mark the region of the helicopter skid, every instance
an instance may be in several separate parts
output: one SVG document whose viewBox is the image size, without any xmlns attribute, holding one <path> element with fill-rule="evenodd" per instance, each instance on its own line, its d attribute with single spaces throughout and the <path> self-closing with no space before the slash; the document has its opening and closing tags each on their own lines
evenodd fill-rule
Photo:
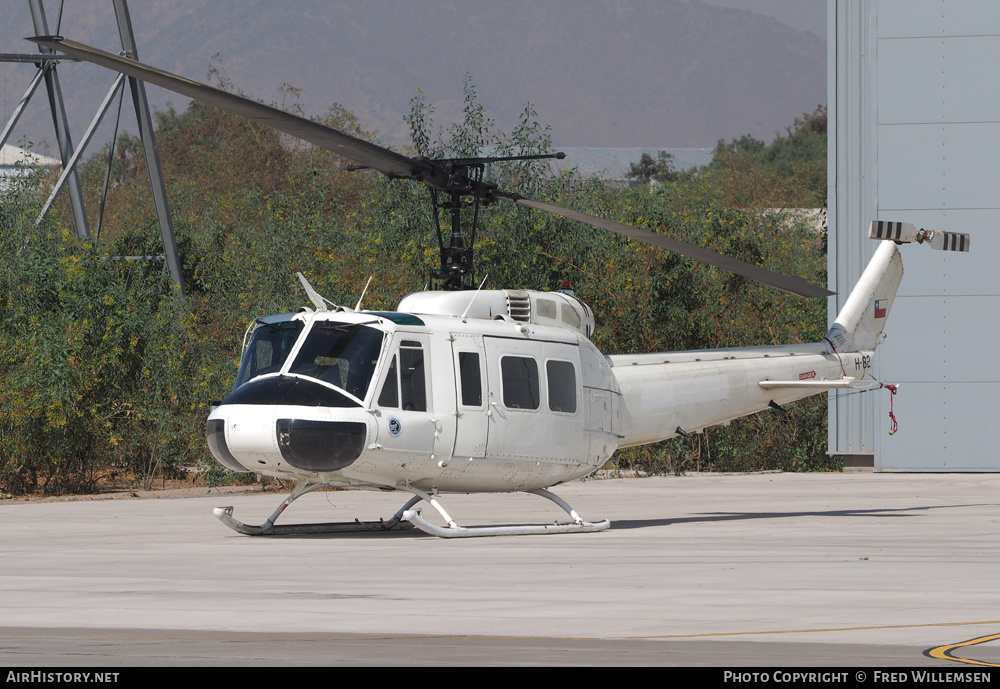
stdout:
<svg viewBox="0 0 1000 689">
<path fill-rule="evenodd" d="M 232 506 L 218 507 L 213 510 L 213 514 L 228 527 L 243 535 L 253 536 L 362 532 L 372 532 L 410 529 L 415 527 L 428 534 L 444 538 L 523 535 L 559 534 L 602 531 L 611 527 L 608 520 L 594 523 L 583 520 L 568 503 L 545 489 L 525 491 L 552 501 L 560 507 L 572 518 L 573 522 L 533 525 L 511 525 L 487 527 L 464 527 L 457 524 L 434 496 L 412 487 L 405 488 L 414 494 L 390 519 L 373 522 L 346 522 L 276 525 L 275 521 L 292 502 L 307 493 L 320 488 L 325 484 L 305 480 L 299 483 L 290 495 L 285 499 L 265 522 L 259 525 L 248 525 L 234 518 Z M 427 501 L 449 525 L 444 527 L 433 524 L 424 519 L 420 509 L 412 509 L 419 501 Z"/>
<path fill-rule="evenodd" d="M 276 525 L 268 521 L 258 526 L 245 524 L 232 516 L 233 506 L 218 507 L 213 510 L 214 515 L 228 527 L 241 534 L 251 536 L 338 533 L 399 530 L 412 529 L 414 525 L 403 521 L 400 516 L 395 516 L 387 520 L 380 520 L 376 522 L 362 522 L 358 520 L 346 522 Z"/>
<path fill-rule="evenodd" d="M 284 525 L 275 525 L 275 521 L 292 502 L 303 495 L 326 485 L 303 479 L 264 523 L 257 525 L 244 524 L 232 516 L 233 510 L 232 506 L 214 508 L 213 514 L 228 527 L 241 534 L 250 536 L 337 533 L 396 530 L 403 530 L 413 528 L 412 524 L 404 522 L 402 518 L 403 513 L 423 498 L 413 497 L 389 519 L 376 522 L 363 522 L 359 521 Z"/>
<path fill-rule="evenodd" d="M 404 511 L 403 519 L 430 535 L 446 538 L 525 535 L 560 534 L 570 533 L 603 531 L 610 527 L 610 522 L 606 520 L 595 523 L 583 521 L 576 523 L 562 523 L 531 525 L 514 525 L 490 527 L 463 527 L 456 524 L 443 527 L 430 523 L 422 517 L 422 509 Z"/>
<path fill-rule="evenodd" d="M 525 491 L 548 499 L 561 507 L 574 521 L 570 523 L 560 523 L 532 525 L 511 525 L 487 527 L 462 527 L 453 520 L 436 498 L 409 486 L 409 490 L 417 496 L 417 500 L 411 500 L 401 511 L 401 518 L 428 534 L 444 538 L 527 535 L 559 534 L 602 531 L 610 528 L 610 522 L 606 520 L 594 523 L 585 521 L 562 499 L 544 489 Z M 419 499 L 425 500 L 435 508 L 449 525 L 444 527 L 433 524 L 424 519 L 420 509 L 408 509 Z"/>
</svg>

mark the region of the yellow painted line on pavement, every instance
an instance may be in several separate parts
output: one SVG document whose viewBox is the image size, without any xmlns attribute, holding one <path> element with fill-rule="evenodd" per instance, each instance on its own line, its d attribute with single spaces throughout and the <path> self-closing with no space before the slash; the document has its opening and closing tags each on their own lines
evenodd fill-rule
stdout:
<svg viewBox="0 0 1000 689">
<path fill-rule="evenodd" d="M 926 651 L 924 654 L 932 658 L 950 660 L 962 663 L 981 666 L 1000 667 L 1000 663 L 991 663 L 969 659 L 954 657 L 951 653 L 956 649 L 988 642 L 1000 639 L 1000 633 L 986 636 L 979 637 L 962 642 L 938 647 Z"/>
<path fill-rule="evenodd" d="M 808 629 L 754 631 L 739 631 L 693 634 L 661 635 L 618 637 L 612 638 L 637 639 L 702 638 L 732 636 L 782 634 L 813 633 L 897 629 L 933 627 L 969 626 L 984 625 L 998 625 L 1000 621 L 993 620 L 991 621 L 983 621 L 897 625 L 884 625 L 849 627 Z"/>
</svg>

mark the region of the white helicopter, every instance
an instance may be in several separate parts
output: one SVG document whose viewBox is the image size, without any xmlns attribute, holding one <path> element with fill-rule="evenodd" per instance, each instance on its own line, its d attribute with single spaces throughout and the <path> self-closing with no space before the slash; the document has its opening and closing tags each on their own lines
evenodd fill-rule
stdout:
<svg viewBox="0 0 1000 689">
<path fill-rule="evenodd" d="M 825 289 L 659 235 L 503 191 L 482 180 L 487 158 L 440 160 L 411 158 L 271 107 L 59 37 L 39 37 L 30 40 L 270 125 L 393 177 L 415 179 L 430 186 L 436 208 L 452 209 L 451 245 L 441 240 L 441 279 L 446 290 L 409 294 L 392 313 L 330 305 L 298 274 L 314 307 L 258 319 L 248 333 L 234 391 L 214 407 L 207 423 L 207 442 L 215 458 L 228 468 L 297 481 L 294 490 L 262 525 L 247 525 L 232 517 L 233 507 L 217 507 L 214 515 L 239 533 L 252 535 L 416 528 L 441 537 L 587 532 L 608 529 L 609 521 L 588 522 L 548 488 L 592 474 L 620 448 L 696 433 L 709 427 L 831 389 L 869 389 L 884 385 L 871 375 L 873 357 L 904 271 L 897 244 L 919 242 L 943 250 L 969 251 L 969 235 L 920 229 L 908 223 L 872 222 L 868 236 L 883 241 L 823 341 L 810 344 L 605 356 L 589 341 L 596 325 L 591 308 L 567 292 L 471 289 L 472 249 L 466 246 L 459 225 L 461 206 L 505 201 L 567 217 L 660 246 L 802 296 L 829 296 Z M 277 518 L 296 498 L 322 487 L 360 487 L 408 492 L 413 496 L 388 520 L 334 524 L 275 525 Z M 570 521 L 555 524 L 460 527 L 439 501 L 440 493 L 527 492 L 552 500 L 569 515 Z M 435 508 L 447 526 L 431 523 L 415 506 L 423 500 Z M 436 193 L 448 194 L 449 200 L 438 204 Z"/>
</svg>

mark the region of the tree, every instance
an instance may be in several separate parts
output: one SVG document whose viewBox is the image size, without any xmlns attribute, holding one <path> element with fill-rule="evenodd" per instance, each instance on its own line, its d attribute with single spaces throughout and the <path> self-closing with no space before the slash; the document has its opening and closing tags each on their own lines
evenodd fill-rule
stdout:
<svg viewBox="0 0 1000 689">
<path fill-rule="evenodd" d="M 822 207 L 826 206 L 827 182 L 827 106 L 820 105 L 811 113 L 806 113 L 795 119 L 793 125 L 785 128 L 785 136 L 779 136 L 769 145 L 748 135 L 729 141 L 719 140 L 709 169 L 734 168 L 752 163 L 764 173 L 770 174 L 783 181 L 799 187 L 803 193 L 783 205 L 789 206 Z"/>
<path fill-rule="evenodd" d="M 674 156 L 660 149 L 655 160 L 649 153 L 642 153 L 639 163 L 630 163 L 629 172 L 624 176 L 628 179 L 640 180 L 647 183 L 654 180 L 661 183 L 675 181 L 681 176 L 674 166 Z"/>
</svg>

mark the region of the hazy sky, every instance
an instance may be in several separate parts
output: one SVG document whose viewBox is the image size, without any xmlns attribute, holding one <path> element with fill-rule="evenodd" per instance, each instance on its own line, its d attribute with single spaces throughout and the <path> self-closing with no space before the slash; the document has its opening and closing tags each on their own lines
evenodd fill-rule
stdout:
<svg viewBox="0 0 1000 689">
<path fill-rule="evenodd" d="M 827 0 L 702 0 L 708 4 L 747 10 L 774 17 L 786 24 L 798 29 L 809 31 L 822 38 L 826 37 Z"/>
<path fill-rule="evenodd" d="M 771 17 L 795 29 L 809 31 L 825 41 L 826 35 L 827 0 L 689 0 L 711 5 L 749 11 Z M 111 0 L 74 0 L 65 6 L 71 31 L 64 31 L 96 45 L 104 45 L 93 37 L 100 32 L 113 33 L 113 23 L 110 19 Z M 35 49 L 22 42 L 21 38 L 31 33 L 27 4 L 20 1 L 3 3 L 12 5 L 8 22 L 0 22 L 0 51 L 24 51 L 31 52 Z M 32 66 L 0 64 L 0 103 L 4 122 L 18 101 L 31 75 Z M 39 123 L 36 127 L 41 133 L 33 132 L 30 138 L 36 141 L 48 141 L 52 139 L 51 124 L 44 105 L 44 93 L 38 93 L 21 122 Z M 92 87 L 94 104 L 83 107 L 75 106 L 70 115 L 75 139 L 79 138 L 85 125 L 89 122 L 110 77 L 101 74 L 102 79 L 97 87 Z M 731 131 L 720 132 L 717 137 L 736 136 L 740 133 L 752 133 L 760 138 L 766 138 L 780 126 L 769 122 L 767 127 L 754 122 L 748 122 L 739 132 Z M 195 78 L 203 77 L 204 66 L 209 60 L 211 43 L 198 56 L 196 65 L 173 66 L 175 70 Z M 141 22 L 150 13 L 150 8 L 161 7 L 162 0 L 131 0 L 133 20 Z M 298 84 L 302 83 L 304 67 L 298 66 L 293 71 L 271 80 L 277 84 L 283 80 Z M 95 141 L 107 141 L 110 137 L 114 118 L 110 115 L 101 127 Z M 50 22 L 53 25 L 58 14 L 59 0 L 44 0 Z M 558 44 L 539 49 L 540 54 L 555 60 L 559 57 Z M 170 97 L 153 89 L 154 107 L 161 107 Z M 654 119 L 651 115 L 643 115 L 637 101 L 633 99 L 635 115 L 642 123 Z M 179 5 L 196 8 L 203 0 L 175 0 Z M 273 86 L 267 84 L 257 96 L 263 98 L 273 97 Z M 280 36 L 274 40 L 280 44 L 277 48 L 284 50 L 290 45 L 295 45 L 293 36 L 281 44 Z M 388 137 L 387 116 L 375 127 Z M 66 67 L 67 74 L 84 72 L 90 66 Z M 431 99 L 448 99 L 448 92 L 437 89 Z M 236 73 L 240 67 L 231 55 L 227 55 L 232 72 Z M 673 141 L 649 141 L 640 145 L 674 145 Z M 132 131 L 131 117 L 124 117 L 123 125 L 126 131 Z M 185 31 L 174 38 L 188 39 L 196 31 Z M 374 102 L 384 109 L 390 107 L 385 97 Z M 363 111 L 365 107 L 379 109 L 367 103 L 351 106 Z M 152 48 L 140 47 L 140 51 L 149 59 Z M 541 98 L 530 94 L 523 97 L 537 103 Z M 448 4 L 439 0 L 427 0 L 427 5 Z M 566 128 L 566 118 L 549 118 L 556 121 Z M 414 84 L 407 84 L 399 93 L 408 93 Z M 706 142 L 697 145 L 708 145 L 716 139 L 704 136 Z M 22 137 L 17 133 L 10 141 L 15 143 Z M 88 13 L 83 11 L 85 7 L 97 8 Z M 173 101 L 183 104 L 183 100 L 173 96 Z M 547 0 L 533 0 L 543 5 Z M 426 87 L 428 83 L 414 82 Z M 363 0 L 357 6 L 364 7 Z M 615 57 L 622 56 L 619 50 Z M 270 62 L 262 66 L 269 67 Z M 576 112 L 585 112 L 582 108 Z M 239 3 L 232 4 L 239 8 Z"/>
</svg>

